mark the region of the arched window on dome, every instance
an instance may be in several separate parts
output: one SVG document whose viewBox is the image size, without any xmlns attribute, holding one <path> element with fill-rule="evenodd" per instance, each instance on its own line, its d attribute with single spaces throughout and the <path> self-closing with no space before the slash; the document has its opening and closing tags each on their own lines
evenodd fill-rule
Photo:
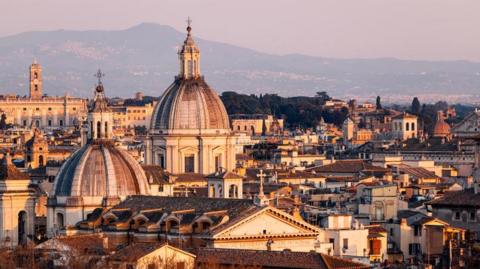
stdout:
<svg viewBox="0 0 480 269">
<path fill-rule="evenodd" d="M 101 138 L 101 123 L 99 120 L 97 123 L 97 132 L 96 137 L 97 139 Z"/>
<path fill-rule="evenodd" d="M 105 138 L 108 138 L 108 122 L 105 122 L 105 126 L 104 135 Z"/>
<path fill-rule="evenodd" d="M 189 69 L 189 77 L 193 77 L 194 72 L 193 68 L 194 70 L 194 65 L 192 60 L 190 60 L 188 61 Z"/>
<path fill-rule="evenodd" d="M 197 62 L 196 60 L 193 60 L 193 67 L 192 65 L 193 71 L 193 75 L 196 75 L 198 72 L 197 67 L 198 69 Z"/>
</svg>

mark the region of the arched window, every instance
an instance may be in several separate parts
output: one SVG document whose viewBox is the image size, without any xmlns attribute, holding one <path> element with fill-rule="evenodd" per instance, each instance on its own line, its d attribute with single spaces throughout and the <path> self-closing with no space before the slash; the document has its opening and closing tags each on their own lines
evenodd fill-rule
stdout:
<svg viewBox="0 0 480 269">
<path fill-rule="evenodd" d="M 58 229 L 63 229 L 64 227 L 64 217 L 63 213 L 57 213 L 56 226 L 57 224 Z"/>
<path fill-rule="evenodd" d="M 36 119 L 35 124 L 36 127 L 40 127 L 40 122 L 41 121 L 37 120 Z"/>
<path fill-rule="evenodd" d="M 108 138 L 108 122 L 105 122 L 105 130 L 104 137 L 107 138 Z"/>
<path fill-rule="evenodd" d="M 62 126 L 63 126 L 63 120 L 60 120 L 59 125 Z"/>
<path fill-rule="evenodd" d="M 209 197 L 213 197 L 212 198 L 216 197 L 216 195 L 215 190 L 216 192 L 215 185 L 213 184 L 211 184 L 209 188 Z"/>
<path fill-rule="evenodd" d="M 406 126 L 406 131 L 409 131 L 410 129 L 410 125 L 407 121 Z"/>
<path fill-rule="evenodd" d="M 232 198 L 238 198 L 238 186 L 233 184 L 231 186 L 230 184 L 229 191 L 229 196 L 227 197 Z"/>
<path fill-rule="evenodd" d="M 101 138 L 101 123 L 99 120 L 97 123 L 97 131 L 96 138 L 99 139 Z"/>
<path fill-rule="evenodd" d="M 34 72 L 34 79 L 38 79 L 38 73 L 36 72 Z"/>
<path fill-rule="evenodd" d="M 251 135 L 255 135 L 255 130 L 254 126 L 249 127 L 251 128 Z"/>
<path fill-rule="evenodd" d="M 415 123 L 411 123 L 411 130 L 414 131 L 415 131 Z"/>
<path fill-rule="evenodd" d="M 94 138 L 94 130 L 93 121 L 90 121 L 90 138 Z"/>
<path fill-rule="evenodd" d="M 44 166 L 45 165 L 44 160 L 44 159 L 43 155 L 40 155 L 38 161 L 39 166 Z"/>
<path fill-rule="evenodd" d="M 167 223 L 167 227 L 168 231 L 167 232 L 172 234 L 176 234 L 179 233 L 179 223 L 175 220 L 169 220 Z"/>
<path fill-rule="evenodd" d="M 26 227 L 27 215 L 25 211 L 20 211 L 18 214 L 18 244 L 24 244 L 26 240 Z"/>
</svg>

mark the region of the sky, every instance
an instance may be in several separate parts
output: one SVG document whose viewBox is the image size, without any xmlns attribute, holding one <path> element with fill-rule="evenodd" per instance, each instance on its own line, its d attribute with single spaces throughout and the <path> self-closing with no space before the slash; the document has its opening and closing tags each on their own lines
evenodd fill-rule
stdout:
<svg viewBox="0 0 480 269">
<path fill-rule="evenodd" d="M 202 38 L 236 45 L 274 54 L 286 54 L 295 53 L 316 56 L 340 58 L 372 58 L 389 57 L 418 60 L 467 60 L 480 62 L 480 0 L 235 0 L 82 0 L 0 0 L 0 37 L 28 31 L 66 29 L 73 30 L 90 30 L 94 29 L 113 30 L 125 29 L 143 22 L 154 22 L 170 26 L 183 31 L 187 16 L 192 17 L 196 35 Z"/>
</svg>

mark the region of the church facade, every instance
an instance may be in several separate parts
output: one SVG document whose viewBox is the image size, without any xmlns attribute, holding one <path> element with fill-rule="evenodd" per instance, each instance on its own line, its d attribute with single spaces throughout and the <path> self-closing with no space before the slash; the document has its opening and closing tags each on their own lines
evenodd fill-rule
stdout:
<svg viewBox="0 0 480 269">
<path fill-rule="evenodd" d="M 19 126 L 27 127 L 31 126 L 46 129 L 68 128 L 79 124 L 85 119 L 87 110 L 87 100 L 68 96 L 47 96 L 43 94 L 43 71 L 40 64 L 34 62 L 29 69 L 29 95 L 24 97 L 9 95 L 0 96 L 0 114 L 5 114 L 7 123 Z"/>
<path fill-rule="evenodd" d="M 180 70 L 173 83 L 167 88 L 154 109 L 149 136 L 146 141 L 146 163 L 159 165 L 172 174 L 191 173 L 209 174 L 222 169 L 230 171 L 235 168 L 235 140 L 230 125 L 229 118 L 223 103 L 215 92 L 205 81 L 200 72 L 200 52 L 191 35 L 191 26 L 187 27 L 187 37 L 178 53 L 180 64 Z"/>
</svg>

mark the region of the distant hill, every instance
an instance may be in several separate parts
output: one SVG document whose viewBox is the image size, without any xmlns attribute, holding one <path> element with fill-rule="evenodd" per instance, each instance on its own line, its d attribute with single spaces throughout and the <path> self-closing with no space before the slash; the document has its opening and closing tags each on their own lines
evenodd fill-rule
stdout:
<svg viewBox="0 0 480 269">
<path fill-rule="evenodd" d="M 444 96 L 450 94 L 478 95 L 480 87 L 480 63 L 461 61 L 430 62 L 426 61 L 409 61 L 386 58 L 382 59 L 332 59 L 299 55 L 271 55 L 240 47 L 199 39 L 194 27 L 193 33 L 202 53 L 202 72 L 210 85 L 219 92 L 228 91 L 236 91 L 242 93 L 275 93 L 285 96 L 303 95 L 312 96 L 318 91 L 327 91 L 332 96 L 341 97 L 345 96 L 366 97 L 382 95 L 382 100 L 387 100 L 385 96 L 403 96 L 410 99 L 412 95 L 425 96 Z M 90 96 L 95 82 L 93 75 L 99 67 L 107 74 L 104 81 L 109 96 L 132 96 L 135 91 L 143 90 L 146 95 L 159 96 L 172 81 L 178 70 L 176 51 L 185 38 L 185 34 L 167 26 L 149 23 L 118 31 L 69 31 L 63 30 L 43 32 L 29 32 L 7 37 L 0 38 L 0 93 L 10 93 L 27 94 L 27 67 L 36 58 L 44 67 L 45 91 L 51 95 L 68 93 L 81 96 Z"/>
</svg>

